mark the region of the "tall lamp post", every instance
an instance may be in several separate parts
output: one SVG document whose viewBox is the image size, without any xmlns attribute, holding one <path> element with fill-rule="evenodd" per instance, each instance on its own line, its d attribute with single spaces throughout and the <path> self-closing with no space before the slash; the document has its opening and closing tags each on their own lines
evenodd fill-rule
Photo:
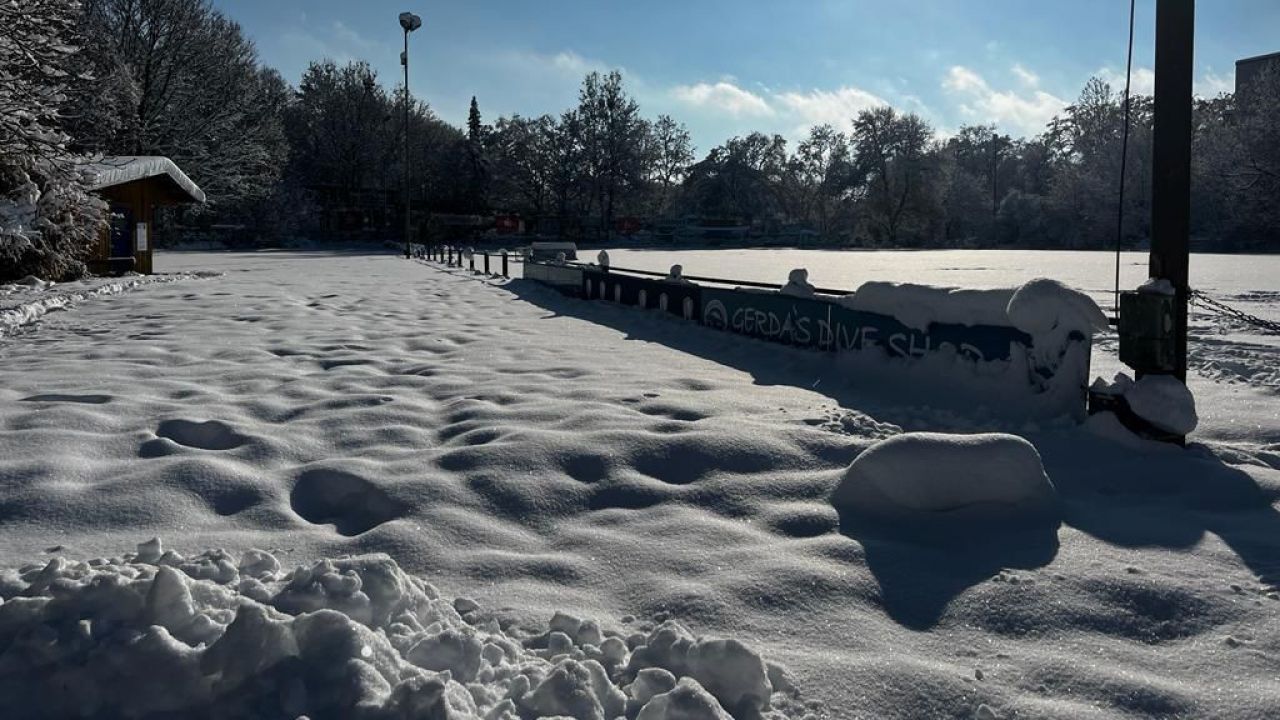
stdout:
<svg viewBox="0 0 1280 720">
<path fill-rule="evenodd" d="M 404 69 L 404 127 L 403 131 L 404 153 L 404 167 L 403 190 L 405 258 L 411 258 L 411 200 L 410 183 L 411 179 L 410 166 L 409 122 L 410 110 L 408 38 L 410 33 L 420 28 L 423 22 L 419 16 L 410 12 L 404 12 L 399 15 L 399 22 L 404 32 L 404 49 L 401 56 L 401 63 Z"/>
</svg>

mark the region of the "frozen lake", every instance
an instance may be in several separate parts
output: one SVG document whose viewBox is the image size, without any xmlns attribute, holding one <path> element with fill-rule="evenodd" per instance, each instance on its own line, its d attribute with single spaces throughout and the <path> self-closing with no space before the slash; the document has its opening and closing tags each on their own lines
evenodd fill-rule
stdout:
<svg viewBox="0 0 1280 720">
<path fill-rule="evenodd" d="M 685 274 L 764 282 L 783 283 L 792 268 L 808 268 L 811 282 L 823 288 L 854 289 L 862 283 L 874 280 L 983 288 L 1017 285 L 1037 277 L 1052 277 L 1089 293 L 1105 308 L 1111 307 L 1115 270 L 1115 254 L 1103 251 L 971 250 L 877 250 L 731 249 L 674 250 L 664 249 L 609 249 L 614 267 L 666 272 L 672 264 L 681 264 Z M 1276 300 L 1280 298 L 1280 255 L 1227 255 L 1195 254 L 1191 261 L 1191 286 L 1214 295 L 1250 305 L 1249 310 L 1276 313 Z M 1134 288 L 1147 278 L 1148 253 L 1128 252 L 1121 255 L 1121 288 Z M 583 252 L 582 261 L 594 261 L 595 251 Z"/>
</svg>

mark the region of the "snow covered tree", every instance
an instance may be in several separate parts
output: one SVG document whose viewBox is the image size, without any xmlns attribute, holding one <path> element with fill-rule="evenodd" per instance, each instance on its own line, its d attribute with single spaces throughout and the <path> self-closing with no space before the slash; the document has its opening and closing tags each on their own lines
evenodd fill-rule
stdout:
<svg viewBox="0 0 1280 720">
<path fill-rule="evenodd" d="M 75 29 L 79 4 L 65 0 L 24 0 L 20 2 L 0 2 L 0 282 L 33 274 L 46 279 L 62 280 L 83 274 L 83 261 L 97 237 L 105 208 L 101 201 L 88 195 L 76 166 L 77 158 L 67 150 L 70 140 L 63 128 L 63 111 L 70 87 L 82 80 L 72 71 L 72 61 L 77 51 Z"/>
<path fill-rule="evenodd" d="M 81 25 L 93 29 L 85 56 L 89 72 L 99 79 L 96 90 L 76 98 L 74 135 L 81 147 L 109 154 L 134 155 L 152 154 L 170 156 L 208 193 L 210 210 L 233 209 L 262 200 L 273 193 L 287 154 L 280 114 L 289 100 L 289 88 L 277 72 L 261 67 L 256 50 L 238 26 L 204 0 L 85 0 Z"/>
</svg>

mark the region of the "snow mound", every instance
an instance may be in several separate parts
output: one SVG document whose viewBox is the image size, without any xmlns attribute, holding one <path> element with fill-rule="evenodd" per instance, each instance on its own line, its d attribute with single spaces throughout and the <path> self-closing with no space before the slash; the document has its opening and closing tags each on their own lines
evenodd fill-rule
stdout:
<svg viewBox="0 0 1280 720">
<path fill-rule="evenodd" d="M 852 294 L 841 298 L 840 303 L 851 309 L 891 316 L 909 327 L 926 333 L 931 323 L 1006 326 L 1010 324 L 1005 311 L 1015 290 L 1009 289 L 970 289 L 932 286 L 915 284 L 873 281 L 864 283 Z"/>
<path fill-rule="evenodd" d="M 628 646 L 617 633 L 559 612 L 545 635 L 521 639 L 507 634 L 470 599 L 447 600 L 427 581 L 404 573 L 387 555 L 327 559 L 285 572 L 272 554 L 256 549 L 237 557 L 217 549 L 186 559 L 152 539 L 125 556 L 82 562 L 61 558 L 0 572 L 0 716 L 7 718 L 110 716 L 141 717 L 483 718 L 487 720 L 565 716 L 579 720 L 729 718 L 725 705 L 749 710 L 751 717 L 786 718 L 769 707 L 771 688 L 765 664 L 756 653 L 735 640 L 696 641 L 685 629 L 670 621 Z"/>
<path fill-rule="evenodd" d="M 1198 424 L 1198 417 L 1194 398 L 1190 390 L 1176 377 L 1169 375 L 1146 375 L 1126 387 L 1123 394 L 1133 412 L 1157 428 L 1180 435 L 1186 435 L 1194 431 Z"/>
<path fill-rule="evenodd" d="M 13 334 L 25 326 L 32 325 L 51 312 L 69 309 L 81 303 L 98 297 L 125 293 L 154 283 L 164 283 L 215 276 L 215 273 L 183 273 L 171 275 L 130 275 L 117 279 L 87 278 L 79 282 L 62 284 L 40 281 L 33 283 L 27 279 L 11 284 L 0 285 L 0 338 Z"/>
<path fill-rule="evenodd" d="M 1055 488 L 1045 473 L 1038 452 L 1029 442 L 1018 436 L 996 433 L 965 435 L 934 433 L 907 433 L 878 442 L 856 458 L 831 496 L 831 502 L 838 509 L 882 517 L 952 512 L 968 508 L 1000 509 L 999 514 L 1017 515 L 1020 510 L 1037 511 L 1052 507 L 1056 501 Z"/>
<path fill-rule="evenodd" d="M 1077 332 L 1088 337 L 1095 330 L 1106 330 L 1109 326 L 1105 314 L 1089 296 L 1056 280 L 1040 278 L 1028 282 L 1016 289 L 1008 302 L 1006 313 L 1009 322 L 1015 327 L 1033 336 L 1044 336 L 1058 331 Z"/>
</svg>

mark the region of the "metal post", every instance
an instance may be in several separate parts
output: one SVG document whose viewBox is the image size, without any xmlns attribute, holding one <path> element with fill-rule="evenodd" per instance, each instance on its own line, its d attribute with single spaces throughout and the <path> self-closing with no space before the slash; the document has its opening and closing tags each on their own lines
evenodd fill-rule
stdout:
<svg viewBox="0 0 1280 720">
<path fill-rule="evenodd" d="M 502 275 L 504 278 L 509 277 L 508 262 L 508 257 L 505 251 L 502 254 Z"/>
<path fill-rule="evenodd" d="M 1157 0 L 1153 129 L 1152 204 L 1150 276 L 1169 280 L 1176 289 L 1174 313 L 1174 374 L 1185 383 L 1186 376 L 1187 334 L 1189 283 L 1190 171 L 1191 164 L 1193 52 L 1195 7 L 1194 0 Z"/>
<path fill-rule="evenodd" d="M 468 256 L 469 270 L 474 273 L 475 269 L 475 263 L 474 252 Z"/>
<path fill-rule="evenodd" d="M 410 185 L 411 181 L 410 164 L 409 122 L 410 112 L 408 36 L 411 29 L 404 27 L 404 52 L 403 56 L 404 76 L 404 127 L 403 131 L 404 153 L 404 171 L 403 186 L 405 257 L 410 258 L 411 238 L 411 199 Z"/>
<path fill-rule="evenodd" d="M 453 261 L 453 250 L 452 246 L 447 246 L 447 265 L 452 267 Z"/>
<path fill-rule="evenodd" d="M 489 254 L 486 250 L 483 255 L 484 257 L 484 272 L 487 276 L 490 274 L 490 261 Z"/>
</svg>

